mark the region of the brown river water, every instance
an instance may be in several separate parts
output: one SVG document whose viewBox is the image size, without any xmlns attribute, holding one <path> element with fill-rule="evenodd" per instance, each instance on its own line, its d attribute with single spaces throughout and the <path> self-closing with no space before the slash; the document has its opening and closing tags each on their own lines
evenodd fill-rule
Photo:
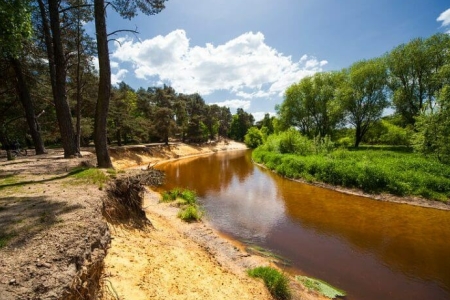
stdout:
<svg viewBox="0 0 450 300">
<path fill-rule="evenodd" d="M 402 204 L 384 202 L 346 194 L 285 179 L 252 163 L 250 151 L 221 152 L 213 155 L 179 160 L 163 164 L 158 167 L 166 172 L 166 183 L 164 189 L 179 187 L 195 190 L 210 222 L 217 230 L 230 237 L 244 243 L 254 243 L 288 259 L 292 264 L 287 271 L 297 274 L 302 274 L 322 279 L 346 291 L 346 299 L 431 299 L 450 299 L 450 211 L 445 211 Z"/>
</svg>

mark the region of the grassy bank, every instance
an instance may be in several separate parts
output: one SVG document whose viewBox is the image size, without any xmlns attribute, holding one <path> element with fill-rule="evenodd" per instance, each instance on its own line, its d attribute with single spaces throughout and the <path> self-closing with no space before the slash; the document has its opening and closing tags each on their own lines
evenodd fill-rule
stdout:
<svg viewBox="0 0 450 300">
<path fill-rule="evenodd" d="M 358 150 L 347 150 L 339 149 L 326 154 L 309 155 L 305 156 L 293 154 L 282 154 L 259 148 L 253 151 L 253 158 L 255 162 L 263 164 L 281 175 L 295 179 L 301 178 L 310 182 L 317 181 L 339 186 L 351 188 L 357 188 L 369 193 L 380 193 L 385 192 L 400 196 L 419 196 L 429 199 L 448 202 L 450 198 L 450 166 L 442 164 L 436 160 L 427 158 L 415 153 L 390 149 L 369 148 Z"/>
</svg>

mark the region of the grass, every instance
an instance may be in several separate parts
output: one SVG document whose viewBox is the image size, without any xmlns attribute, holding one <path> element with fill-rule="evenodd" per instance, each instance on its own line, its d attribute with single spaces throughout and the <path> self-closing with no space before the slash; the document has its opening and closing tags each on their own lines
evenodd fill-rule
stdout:
<svg viewBox="0 0 450 300">
<path fill-rule="evenodd" d="M 102 189 L 104 184 L 108 181 L 110 177 L 106 175 L 104 171 L 94 168 L 90 168 L 78 167 L 76 168 L 75 168 L 69 173 L 72 177 L 78 181 L 86 182 L 92 184 L 98 185 L 100 189 Z M 113 174 L 116 175 L 115 171 Z"/>
<path fill-rule="evenodd" d="M 326 154 L 302 156 L 291 154 L 282 154 L 261 149 L 256 149 L 253 153 L 253 159 L 282 175 L 291 178 L 302 178 L 308 181 L 317 181 L 350 188 L 357 188 L 369 193 L 375 194 L 385 192 L 400 196 L 418 196 L 428 199 L 448 202 L 450 198 L 450 166 L 443 164 L 432 158 L 427 158 L 419 154 L 406 151 L 402 148 L 398 151 L 394 148 L 366 147 L 365 149 L 351 150 L 338 149 Z"/>
<path fill-rule="evenodd" d="M 198 205 L 197 196 L 194 191 L 186 189 L 183 190 L 176 188 L 169 191 L 165 191 L 162 195 L 161 202 L 171 202 L 175 201 L 182 207 L 178 214 L 179 218 L 187 222 L 197 221 L 201 220 L 202 216 L 203 216 L 204 212 Z"/>
<path fill-rule="evenodd" d="M 0 249 L 6 246 L 9 241 L 10 240 L 16 235 L 11 233 L 8 234 L 4 233 L 0 233 Z"/>
<path fill-rule="evenodd" d="M 289 287 L 289 281 L 288 277 L 277 270 L 271 267 L 257 267 L 247 271 L 248 275 L 255 278 L 262 278 L 265 284 L 272 296 L 276 299 L 291 299 L 291 293 Z"/>
</svg>

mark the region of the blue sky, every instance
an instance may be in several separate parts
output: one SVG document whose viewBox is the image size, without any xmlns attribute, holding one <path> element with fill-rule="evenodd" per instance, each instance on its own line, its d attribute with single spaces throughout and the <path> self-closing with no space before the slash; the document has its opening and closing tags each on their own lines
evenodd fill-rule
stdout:
<svg viewBox="0 0 450 300">
<path fill-rule="evenodd" d="M 266 113 L 275 113 L 275 105 L 282 102 L 285 88 L 304 77 L 320 71 L 340 70 L 359 60 L 380 56 L 398 45 L 417 37 L 428 37 L 439 32 L 450 32 L 450 1 L 439 0 L 270 0 L 170 0 L 166 2 L 166 9 L 156 16 L 140 15 L 130 21 L 121 19 L 116 13 L 108 12 L 108 31 L 137 28 L 139 35 L 122 34 L 115 37 L 122 43 L 111 42 L 110 48 L 113 71 L 113 82 L 124 81 L 134 88 L 156 86 L 165 83 L 174 87 L 177 92 L 201 94 L 206 102 L 229 106 L 233 111 L 240 107 L 253 114 L 258 121 Z"/>
</svg>

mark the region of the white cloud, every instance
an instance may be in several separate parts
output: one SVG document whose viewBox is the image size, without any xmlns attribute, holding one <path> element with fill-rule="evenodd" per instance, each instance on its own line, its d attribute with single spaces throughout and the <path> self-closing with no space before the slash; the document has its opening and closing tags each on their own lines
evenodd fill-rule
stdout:
<svg viewBox="0 0 450 300">
<path fill-rule="evenodd" d="M 442 26 L 445 27 L 446 27 L 450 26 L 450 8 L 448 9 L 440 14 L 440 15 L 437 19 L 438 22 L 442 22 Z M 446 32 L 449 33 L 450 33 L 450 29 Z"/>
<path fill-rule="evenodd" d="M 232 109 L 242 108 L 242 109 L 246 110 L 250 107 L 251 101 L 240 100 L 238 99 L 234 99 L 232 100 L 228 100 L 220 102 L 212 103 L 209 104 L 215 104 L 219 106 L 226 107 L 228 107 Z"/>
<path fill-rule="evenodd" d="M 158 36 L 151 39 L 136 42 L 131 39 L 121 39 L 121 46 L 117 45 L 111 56 L 115 59 L 124 62 L 130 62 L 133 66 L 135 76 L 142 79 L 150 79 L 154 81 L 155 77 L 170 84 L 177 92 L 188 93 L 198 92 L 204 96 L 220 90 L 227 90 L 245 99 L 261 98 L 273 95 L 282 95 L 286 87 L 306 76 L 322 70 L 322 68 L 327 62 L 305 55 L 297 62 L 292 61 L 291 56 L 286 56 L 266 44 L 262 33 L 247 32 L 238 37 L 218 46 L 207 44 L 203 47 L 197 46 L 190 46 L 185 30 L 175 30 L 164 36 Z"/>
<path fill-rule="evenodd" d="M 114 74 L 113 72 L 111 75 L 111 84 L 114 85 L 119 83 L 123 80 L 125 76 L 128 72 L 129 71 L 125 69 L 121 69 L 116 73 Z"/>
<path fill-rule="evenodd" d="M 250 113 L 252 114 L 255 120 L 255 122 L 259 121 L 263 119 L 264 119 L 265 115 L 265 114 L 269 113 L 270 116 L 276 116 L 276 113 L 274 112 L 254 112 Z"/>
<path fill-rule="evenodd" d="M 262 98 L 266 98 L 270 97 L 270 93 L 266 91 L 260 90 L 255 92 L 249 93 L 242 91 L 237 92 L 236 95 L 237 96 L 246 99 Z"/>
<path fill-rule="evenodd" d="M 120 83 L 128 72 L 128 70 L 124 69 L 120 69 L 120 67 L 119 63 L 114 61 L 110 61 L 110 63 L 111 69 L 116 70 L 117 70 L 117 72 L 111 74 L 111 84 L 115 85 L 116 84 Z M 99 68 L 99 62 L 97 57 L 92 57 L 92 63 L 96 71 L 97 70 L 98 72 Z"/>
</svg>

